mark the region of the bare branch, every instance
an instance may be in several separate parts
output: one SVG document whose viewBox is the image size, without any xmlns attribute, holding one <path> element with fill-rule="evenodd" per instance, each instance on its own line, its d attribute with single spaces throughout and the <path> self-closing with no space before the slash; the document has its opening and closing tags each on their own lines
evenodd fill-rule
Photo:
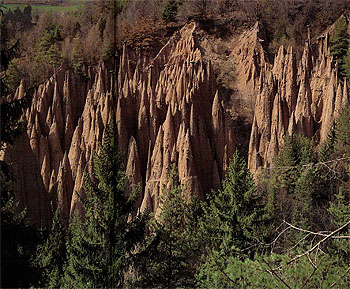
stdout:
<svg viewBox="0 0 350 289">
<path fill-rule="evenodd" d="M 320 163 L 320 165 L 323 165 L 325 167 L 331 172 L 335 175 L 339 175 L 339 172 L 336 171 L 330 167 L 325 163 Z"/>
<path fill-rule="evenodd" d="M 337 163 L 343 160 L 347 160 L 350 159 L 350 157 L 343 157 L 341 158 L 340 158 L 324 162 L 312 163 L 296 166 L 273 166 L 265 168 L 263 169 L 267 170 L 280 169 L 284 169 L 287 171 L 291 169 L 303 167 L 309 169 L 313 167 L 317 167 L 322 166 L 327 168 L 331 172 L 338 174 L 340 172 L 337 172 L 333 169 L 328 166 L 327 164 Z"/>
<path fill-rule="evenodd" d="M 322 251 L 318 245 L 317 251 L 316 249 L 315 260 L 314 262 L 317 263 L 318 253 L 319 251 L 323 252 Z"/>
<path fill-rule="evenodd" d="M 282 235 L 288 230 L 290 229 L 290 227 L 286 227 L 283 231 L 278 234 L 278 235 L 271 243 L 267 244 L 266 245 L 266 246 L 270 246 L 273 245 L 274 247 L 274 245 L 280 237 Z M 271 250 L 271 254 L 273 251 L 273 247 Z"/>
<path fill-rule="evenodd" d="M 289 264 L 293 262 L 299 258 L 300 258 L 308 254 L 309 254 L 317 248 L 322 243 L 331 238 L 336 234 L 342 230 L 350 224 L 350 221 L 349 221 L 343 225 L 339 228 L 332 232 L 317 243 L 310 249 L 307 251 L 303 253 L 296 256 L 286 263 Z"/>
<path fill-rule="evenodd" d="M 301 239 L 292 247 L 289 249 L 287 250 L 289 251 L 293 250 L 295 248 L 303 241 L 308 237 L 310 236 L 310 233 L 309 233 L 306 235 Z"/>
<path fill-rule="evenodd" d="M 317 269 L 316 263 L 315 265 L 311 259 L 309 254 L 307 254 L 307 257 L 309 261 L 314 268 L 315 269 Z"/>
<path fill-rule="evenodd" d="M 315 232 L 303 229 L 295 226 L 291 224 L 284 220 L 283 222 L 285 223 L 292 228 L 299 231 L 314 235 L 316 235 L 320 236 L 325 237 L 329 236 L 329 234 L 324 234 L 326 233 L 330 233 L 332 232 L 327 232 L 323 231 L 319 232 Z M 346 236 L 332 236 L 333 239 L 350 239 L 350 236 L 344 235 Z"/>
</svg>

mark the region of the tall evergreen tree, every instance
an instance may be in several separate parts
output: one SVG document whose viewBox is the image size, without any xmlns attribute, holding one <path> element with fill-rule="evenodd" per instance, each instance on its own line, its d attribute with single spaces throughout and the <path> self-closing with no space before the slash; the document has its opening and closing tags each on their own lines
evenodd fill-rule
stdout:
<svg viewBox="0 0 350 289">
<path fill-rule="evenodd" d="M 247 170 L 245 161 L 236 152 L 229 166 L 224 180 L 222 184 L 222 189 L 212 194 L 208 205 L 204 207 L 204 214 L 201 221 L 202 237 L 207 248 L 204 258 L 204 262 L 201 267 L 197 276 L 198 285 L 206 287 L 221 287 L 234 286 L 224 273 L 229 258 L 252 258 L 257 250 L 257 245 L 268 236 L 268 219 L 263 205 L 255 187 L 252 175 Z"/>
<path fill-rule="evenodd" d="M 128 255 L 130 255 L 143 234 L 142 229 L 139 225 L 142 217 L 137 217 L 129 221 L 135 200 L 136 193 L 130 193 L 127 197 L 124 192 L 126 179 L 123 162 L 123 154 L 118 150 L 114 122 L 113 120 L 106 128 L 102 145 L 100 148 L 99 155 L 94 157 L 94 174 L 85 176 L 84 187 L 85 197 L 80 197 L 85 212 L 84 217 L 77 215 L 72 219 L 70 226 L 71 241 L 68 245 L 68 265 L 66 269 L 65 280 L 68 287 L 81 288 L 112 288 L 124 286 L 124 276 L 130 265 Z"/>
<path fill-rule="evenodd" d="M 5 175 L 3 171 L 7 167 L 6 164 L 1 164 L 0 178 L 1 182 L 0 186 L 1 192 L 1 288 L 29 287 L 31 284 L 35 283 L 38 277 L 36 270 L 31 263 L 32 254 L 34 254 L 36 246 L 40 240 L 40 236 L 37 229 L 33 226 L 28 224 L 25 219 L 26 215 L 26 210 L 20 210 L 15 199 L 14 193 L 9 187 L 11 182 L 11 178 Z"/>
<path fill-rule="evenodd" d="M 341 186 L 338 193 L 330 204 L 329 211 L 331 215 L 332 225 L 336 228 L 340 227 L 350 220 L 350 190 L 345 189 L 344 186 Z M 342 260 L 344 262 L 348 261 L 350 257 L 350 251 L 349 240 L 344 239 L 334 241 L 336 246 L 337 254 Z M 350 226 L 349 226 L 343 230 L 341 234 L 349 236 L 350 234 Z"/>
<path fill-rule="evenodd" d="M 165 4 L 165 5 L 162 12 L 162 17 L 163 21 L 167 24 L 171 22 L 177 22 L 178 4 L 176 0 L 168 0 Z"/>
<path fill-rule="evenodd" d="M 64 274 L 63 270 L 66 262 L 66 248 L 67 230 L 65 226 L 65 221 L 63 218 L 62 212 L 60 208 L 57 208 L 53 218 L 52 225 L 48 237 L 44 243 L 38 246 L 37 251 L 37 255 L 34 262 L 36 266 L 40 269 L 42 276 L 39 285 L 48 288 L 58 288 L 63 286 L 62 279 Z"/>
<path fill-rule="evenodd" d="M 331 54 L 335 57 L 338 62 L 338 72 L 341 77 L 347 76 L 346 73 L 348 69 L 347 65 L 348 63 L 347 56 L 349 48 L 349 36 L 347 33 L 347 22 L 345 17 L 344 17 L 338 21 L 333 35 L 330 40 L 330 46 Z"/>
<path fill-rule="evenodd" d="M 337 120 L 336 127 L 336 136 L 335 149 L 338 155 L 349 156 L 350 152 L 350 106 L 346 106 L 343 110 Z"/>
<path fill-rule="evenodd" d="M 350 158 L 350 106 L 348 106 L 343 109 L 337 121 L 335 132 L 335 146 L 334 153 L 332 157 L 336 165 L 333 167 L 337 170 L 338 175 L 329 181 L 329 186 L 333 185 L 335 193 L 331 194 L 332 201 L 330 202 L 329 211 L 331 218 L 332 225 L 336 228 L 343 225 L 350 220 Z M 343 259 L 343 261 L 350 260 L 350 249 L 348 240 L 337 240 L 334 242 L 338 253 Z M 342 232 L 345 236 L 350 234 L 350 225 Z"/>
<path fill-rule="evenodd" d="M 269 197 L 270 207 L 274 210 L 273 214 L 276 222 L 279 223 L 285 220 L 308 228 L 312 222 L 312 212 L 313 198 L 316 193 L 315 181 L 316 177 L 316 170 L 313 165 L 317 161 L 312 142 L 304 136 L 297 134 L 292 137 L 288 136 L 285 139 L 284 145 L 274 162 L 275 167 L 272 172 L 270 191 L 270 199 Z"/>
<path fill-rule="evenodd" d="M 199 243 L 196 237 L 196 226 L 195 219 L 197 202 L 194 200 L 187 201 L 184 196 L 185 190 L 179 183 L 175 166 L 173 165 L 170 176 L 170 186 L 164 191 L 160 201 L 159 214 L 151 219 L 149 230 L 143 250 L 144 254 L 144 258 L 139 265 L 139 279 L 135 285 L 143 287 L 162 288 L 172 288 L 194 286 L 194 279 L 196 259 L 196 254 L 198 254 Z"/>
<path fill-rule="evenodd" d="M 216 249 L 225 247 L 228 251 L 235 247 L 238 251 L 252 245 L 256 237 L 262 238 L 264 236 L 265 210 L 255 186 L 253 178 L 247 169 L 245 160 L 239 156 L 237 150 L 231 161 L 222 184 L 222 189 L 217 192 L 213 192 L 210 197 L 208 207 L 204 208 L 204 216 L 201 223 L 204 232 L 209 238 L 209 242 L 211 247 Z"/>
<path fill-rule="evenodd" d="M 331 156 L 334 152 L 335 151 L 336 133 L 336 122 L 334 122 L 332 127 L 329 133 L 328 133 L 326 141 L 321 146 L 318 158 L 320 162 L 328 161 Z"/>
<path fill-rule="evenodd" d="M 350 84 L 350 40 L 349 43 L 346 56 L 345 55 L 344 64 L 345 74 L 347 78 L 348 84 Z"/>
</svg>

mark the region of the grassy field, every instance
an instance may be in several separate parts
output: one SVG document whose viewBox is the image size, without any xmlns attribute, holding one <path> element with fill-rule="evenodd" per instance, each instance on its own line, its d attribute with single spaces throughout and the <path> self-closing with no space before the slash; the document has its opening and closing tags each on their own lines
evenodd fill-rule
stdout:
<svg viewBox="0 0 350 289">
<path fill-rule="evenodd" d="M 65 3 L 61 5 L 52 5 L 40 3 L 35 3 L 31 2 L 31 6 L 33 11 L 41 12 L 50 10 L 59 12 L 64 11 L 72 11 L 77 10 L 83 8 L 86 4 L 87 3 L 92 1 L 90 0 L 70 0 Z M 4 5 L 6 10 L 14 10 L 18 8 L 23 10 L 24 8 L 27 4 L 22 2 L 26 2 L 27 1 L 5 1 Z M 15 2 L 20 2 L 22 3 L 13 3 Z"/>
</svg>

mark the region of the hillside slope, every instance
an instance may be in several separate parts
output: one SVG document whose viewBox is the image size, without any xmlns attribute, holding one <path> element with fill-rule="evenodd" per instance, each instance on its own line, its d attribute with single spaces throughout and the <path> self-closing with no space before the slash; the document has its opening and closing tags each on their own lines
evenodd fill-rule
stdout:
<svg viewBox="0 0 350 289">
<path fill-rule="evenodd" d="M 157 212 L 159 196 L 167 185 L 171 164 L 175 163 L 178 168 L 180 183 L 186 187 L 189 193 L 202 196 L 211 190 L 219 187 L 229 161 L 236 148 L 244 152 L 243 146 L 249 143 L 248 162 L 252 172 L 271 165 L 287 134 L 302 133 L 322 144 L 340 110 L 350 102 L 346 81 L 337 77 L 337 66 L 330 53 L 328 31 L 312 45 L 310 39 L 306 42 L 301 60 L 297 61 L 292 47 L 281 47 L 271 64 L 264 46 L 264 32 L 260 22 L 228 40 L 212 39 L 196 22 L 191 22 L 175 33 L 154 58 L 129 50 L 125 44 L 118 64 L 117 79 L 114 83 L 111 71 L 103 62 L 97 67 L 86 68 L 85 76 L 62 69 L 38 87 L 24 116 L 27 123 L 27 130 L 15 145 L 6 149 L 3 158 L 14 165 L 15 190 L 22 206 L 28 208 L 29 216 L 33 223 L 46 225 L 51 217 L 50 204 L 56 200 L 67 216 L 80 206 L 76 194 L 82 192 L 82 179 L 85 171 L 91 171 L 93 155 L 102 139 L 105 127 L 111 121 L 116 121 L 120 149 L 126 152 L 126 172 L 131 188 L 141 182 L 137 205 L 143 210 L 147 208 Z M 16 92 L 16 98 L 22 98 L 26 92 L 23 82 Z M 248 140 L 246 128 L 251 126 L 251 134 Z M 111 90 L 114 86 L 117 92 L 115 97 Z"/>
</svg>

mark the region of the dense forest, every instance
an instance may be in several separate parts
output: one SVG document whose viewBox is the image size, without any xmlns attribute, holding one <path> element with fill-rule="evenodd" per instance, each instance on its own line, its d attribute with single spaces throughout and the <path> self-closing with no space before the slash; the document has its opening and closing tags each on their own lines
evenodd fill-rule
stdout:
<svg viewBox="0 0 350 289">
<path fill-rule="evenodd" d="M 227 167 L 219 189 L 201 197 L 189 194 L 187 187 L 180 184 L 176 164 L 172 165 L 168 186 L 159 200 L 161 210 L 141 212 L 136 204 L 139 187 L 129 187 L 126 175 L 126 152 L 119 149 L 115 120 L 111 120 L 104 132 L 102 141 L 93 157 L 93 166 L 85 171 L 83 186 L 84 194 L 79 195 L 81 209 L 67 219 L 58 205 L 51 203 L 52 221 L 48 228 L 34 226 L 27 221 L 25 210 L 19 210 L 12 184 L 11 163 L 1 162 L 1 287 L 68 288 L 348 288 L 350 284 L 350 106 L 343 108 L 333 125 L 326 141 L 321 145 L 301 134 L 286 135 L 282 148 L 270 167 L 261 169 L 253 175 L 247 169 L 247 156 L 236 150 Z M 349 1 L 291 1 L 257 0 L 251 1 L 201 0 L 170 0 L 108 1 L 102 0 L 87 4 L 84 9 L 62 13 L 46 12 L 34 15 L 30 5 L 21 10 L 1 10 L 1 150 L 13 144 L 26 127 L 21 114 L 28 107 L 34 89 L 61 67 L 68 67 L 87 78 L 87 67 L 103 61 L 112 66 L 121 52 L 123 44 L 152 56 L 182 25 L 196 20 L 213 33 L 234 34 L 260 20 L 266 28 L 268 57 L 273 57 L 280 45 L 294 45 L 299 59 L 309 32 L 313 40 L 341 16 L 350 6 Z M 338 76 L 345 82 L 350 79 L 350 38 L 345 18 L 337 23 L 330 41 L 331 53 L 337 61 Z M 21 81 L 26 82 L 28 89 L 24 99 L 14 99 L 14 94 Z"/>
</svg>

